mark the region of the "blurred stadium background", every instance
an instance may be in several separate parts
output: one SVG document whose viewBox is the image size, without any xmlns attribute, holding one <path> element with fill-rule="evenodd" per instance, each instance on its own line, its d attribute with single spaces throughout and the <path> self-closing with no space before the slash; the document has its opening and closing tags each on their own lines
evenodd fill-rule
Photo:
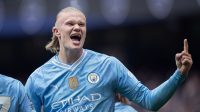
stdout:
<svg viewBox="0 0 200 112">
<path fill-rule="evenodd" d="M 199 112 L 200 110 L 199 103 L 200 105 L 200 87 L 198 86 L 200 83 L 200 62 L 200 54 L 199 50 L 200 34 L 200 0 L 97 0 L 27 0 L 0 0 L 0 49 L 1 53 L 0 58 L 0 73 L 13 77 L 25 83 L 27 78 L 34 70 L 53 56 L 50 52 L 45 51 L 44 47 L 51 37 L 51 29 L 54 24 L 56 13 L 62 8 L 68 6 L 73 6 L 78 8 L 84 12 L 87 16 L 87 36 L 84 48 L 90 49 L 118 57 L 136 76 L 139 80 L 150 88 L 154 88 L 162 82 L 169 78 L 176 68 L 174 58 L 176 53 L 181 51 L 183 46 L 183 39 L 187 38 L 189 42 L 190 52 L 192 54 L 194 63 L 190 74 L 186 82 L 178 90 L 173 97 L 160 111 L 163 112 Z M 133 104 L 134 107 L 141 112 L 146 111 Z"/>
</svg>

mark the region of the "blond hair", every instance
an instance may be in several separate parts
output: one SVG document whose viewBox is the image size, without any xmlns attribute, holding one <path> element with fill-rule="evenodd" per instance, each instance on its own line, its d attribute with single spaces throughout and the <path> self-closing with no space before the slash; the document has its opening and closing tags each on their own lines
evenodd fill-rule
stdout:
<svg viewBox="0 0 200 112">
<path fill-rule="evenodd" d="M 51 36 L 51 41 L 48 42 L 46 46 L 45 45 L 46 50 L 48 50 L 53 53 L 58 53 L 60 48 L 59 41 L 58 42 L 58 38 L 53 32 L 52 38 Z M 85 16 L 81 10 L 80 12 L 80 10 L 73 7 L 67 7 L 65 8 L 60 11 L 59 12 L 56 17 L 56 20 L 54 28 L 55 26 L 59 26 L 58 25 L 57 21 L 60 14 L 66 12 L 64 13 L 69 12 L 78 12 L 84 15 Z"/>
</svg>

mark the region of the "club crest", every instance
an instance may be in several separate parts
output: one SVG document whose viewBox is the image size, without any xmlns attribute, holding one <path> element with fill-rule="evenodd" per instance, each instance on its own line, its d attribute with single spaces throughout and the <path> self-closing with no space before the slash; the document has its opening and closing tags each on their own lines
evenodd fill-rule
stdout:
<svg viewBox="0 0 200 112">
<path fill-rule="evenodd" d="M 69 87 L 74 90 L 79 86 L 77 85 L 79 85 L 77 77 L 73 76 L 75 77 L 71 77 L 68 79 Z"/>
<path fill-rule="evenodd" d="M 93 84 L 94 84 L 98 83 L 99 79 L 99 78 L 98 74 L 94 73 L 90 73 L 88 76 L 88 81 Z"/>
</svg>

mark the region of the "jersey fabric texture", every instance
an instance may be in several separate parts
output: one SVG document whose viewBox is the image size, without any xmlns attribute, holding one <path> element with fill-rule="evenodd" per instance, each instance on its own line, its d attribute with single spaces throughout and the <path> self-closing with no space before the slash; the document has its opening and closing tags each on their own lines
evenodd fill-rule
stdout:
<svg viewBox="0 0 200 112">
<path fill-rule="evenodd" d="M 0 74 L 0 112 L 32 112 L 31 104 L 26 94 L 25 95 L 25 90 L 23 84 L 19 81 L 10 77 Z"/>
<path fill-rule="evenodd" d="M 113 112 L 137 112 L 134 108 L 129 105 L 123 104 L 125 103 L 117 102 L 115 104 L 115 111 Z"/>
<path fill-rule="evenodd" d="M 28 95 L 32 101 L 37 112 L 40 112 L 42 105 L 45 112 L 114 112 L 115 98 L 115 93 L 119 92 L 133 102 L 138 104 L 147 109 L 152 110 L 158 110 L 172 95 L 175 91 L 178 86 L 185 79 L 178 70 L 166 81 L 155 89 L 150 90 L 139 81 L 136 78 L 121 62 L 114 57 L 92 51 L 85 49 L 82 55 L 76 62 L 71 65 L 65 64 L 58 60 L 58 55 L 53 56 L 52 58 L 33 72 L 29 77 L 26 83 L 25 87 L 27 91 Z"/>
</svg>

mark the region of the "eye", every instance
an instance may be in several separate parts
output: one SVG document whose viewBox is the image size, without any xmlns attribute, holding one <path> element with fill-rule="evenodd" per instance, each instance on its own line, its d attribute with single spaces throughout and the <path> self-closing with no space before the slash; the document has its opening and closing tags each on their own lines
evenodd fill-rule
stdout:
<svg viewBox="0 0 200 112">
<path fill-rule="evenodd" d="M 72 22 L 66 22 L 65 24 L 69 26 L 73 26 L 75 24 Z"/>
<path fill-rule="evenodd" d="M 85 23 L 79 23 L 79 26 L 83 27 L 84 25 L 85 27 Z"/>
</svg>

